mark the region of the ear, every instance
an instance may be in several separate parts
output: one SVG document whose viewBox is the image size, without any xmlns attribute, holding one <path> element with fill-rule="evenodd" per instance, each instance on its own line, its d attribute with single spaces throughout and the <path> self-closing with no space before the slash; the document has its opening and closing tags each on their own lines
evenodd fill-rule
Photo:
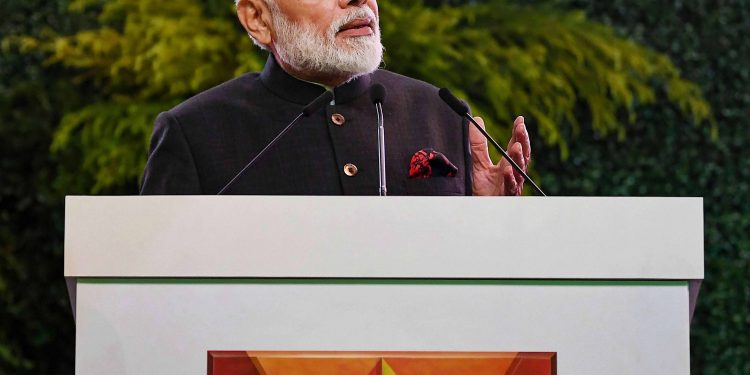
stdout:
<svg viewBox="0 0 750 375">
<path fill-rule="evenodd" d="M 264 0 L 240 0 L 237 5 L 237 15 L 246 32 L 252 36 L 256 41 L 269 47 L 272 41 L 271 14 Z"/>
</svg>

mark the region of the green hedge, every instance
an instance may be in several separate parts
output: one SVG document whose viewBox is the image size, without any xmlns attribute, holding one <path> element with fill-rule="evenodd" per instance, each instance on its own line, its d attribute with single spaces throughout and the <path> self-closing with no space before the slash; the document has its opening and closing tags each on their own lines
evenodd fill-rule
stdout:
<svg viewBox="0 0 750 375">
<path fill-rule="evenodd" d="M 686 126 L 690 121 L 662 100 L 639 111 L 639 119 L 624 141 L 598 137 L 587 131 L 571 146 L 569 160 L 561 160 L 552 149 L 537 148 L 536 168 L 543 173 L 543 186 L 554 195 L 679 196 L 704 196 L 705 218 L 705 279 L 691 330 L 692 374 L 750 374 L 750 44 L 747 40 L 750 30 L 750 1 L 719 2 L 706 0 L 657 2 L 646 0 L 568 1 L 567 6 L 586 9 L 590 16 L 612 25 L 621 33 L 669 55 L 685 76 L 700 84 L 715 113 L 719 134 L 715 142 L 708 128 Z"/>
<path fill-rule="evenodd" d="M 62 273 L 63 199 L 55 183 L 59 162 L 49 152 L 52 134 L 60 119 L 61 111 L 76 102 L 78 89 L 58 78 L 65 74 L 61 69 L 43 66 L 44 56 L 40 54 L 21 54 L 0 50 L 0 184 L 0 374 L 67 374 L 73 372 L 74 328 Z M 3 18 L 0 28 L 0 36 L 19 34 L 41 35 L 44 26 L 63 31 L 68 30 L 75 19 L 59 17 L 64 10 L 57 2 L 32 0 L 28 1 L 0 1 L 0 12 Z"/>
</svg>

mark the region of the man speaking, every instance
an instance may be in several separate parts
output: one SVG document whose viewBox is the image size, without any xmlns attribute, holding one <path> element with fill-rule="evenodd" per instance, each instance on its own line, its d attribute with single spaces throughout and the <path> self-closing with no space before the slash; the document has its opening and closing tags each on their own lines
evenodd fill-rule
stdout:
<svg viewBox="0 0 750 375">
<path fill-rule="evenodd" d="M 370 96 L 372 85 L 382 85 L 388 94 L 382 104 L 384 125 L 385 165 L 389 195 L 520 195 L 525 179 L 504 160 L 496 165 L 490 160 L 487 143 L 482 134 L 458 115 L 439 98 L 437 88 L 426 83 L 379 69 L 383 52 L 380 36 L 377 2 L 373 0 L 238 0 L 237 17 L 255 44 L 271 53 L 262 72 L 246 74 L 206 91 L 159 115 L 156 121 L 141 190 L 141 194 L 218 194 L 355 195 L 377 195 L 379 185 L 378 116 Z M 530 143 L 523 117 L 517 117 L 507 151 L 522 169 L 526 169 L 531 157 Z M 330 101 L 303 118 L 249 167 L 245 168 L 306 106 L 328 90 L 334 93 Z"/>
</svg>

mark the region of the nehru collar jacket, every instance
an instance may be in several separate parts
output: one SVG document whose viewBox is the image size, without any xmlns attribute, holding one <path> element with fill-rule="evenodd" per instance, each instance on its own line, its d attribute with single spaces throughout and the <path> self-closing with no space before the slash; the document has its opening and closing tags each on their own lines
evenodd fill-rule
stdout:
<svg viewBox="0 0 750 375">
<path fill-rule="evenodd" d="M 377 115 L 368 93 L 372 84 L 380 83 L 387 89 L 387 96 L 383 104 L 385 137 L 387 186 L 389 195 L 471 195 L 471 163 L 467 123 L 453 112 L 439 99 L 436 86 L 383 70 L 370 74 L 359 77 L 334 89 L 334 100 L 322 109 L 298 122 L 288 133 L 237 180 L 224 194 L 295 195 L 378 195 Z M 310 102 L 325 91 L 322 86 L 299 80 L 285 72 L 270 56 L 262 73 L 248 73 L 199 94 L 161 114 L 156 119 L 140 194 L 216 194 Z M 433 175 L 428 178 L 409 178 L 410 165 L 416 154 L 425 149 L 432 149 L 445 156 L 459 171 L 452 176 Z"/>
</svg>

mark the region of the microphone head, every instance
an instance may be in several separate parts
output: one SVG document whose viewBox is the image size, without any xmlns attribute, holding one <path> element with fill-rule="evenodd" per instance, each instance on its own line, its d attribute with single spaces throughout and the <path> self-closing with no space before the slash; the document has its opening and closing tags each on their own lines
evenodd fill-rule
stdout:
<svg viewBox="0 0 750 375">
<path fill-rule="evenodd" d="M 380 83 L 376 83 L 371 87 L 370 92 L 370 97 L 373 104 L 383 103 L 386 94 L 386 90 L 384 86 Z"/>
<path fill-rule="evenodd" d="M 468 114 L 469 108 L 467 104 L 456 97 L 446 88 L 441 88 L 438 93 L 441 99 L 452 109 L 457 113 L 462 116 Z"/>
<path fill-rule="evenodd" d="M 310 103 L 304 108 L 302 112 L 305 117 L 309 117 L 312 114 L 316 112 L 322 107 L 333 100 L 334 96 L 331 91 L 326 91 L 319 96 Z"/>
</svg>

